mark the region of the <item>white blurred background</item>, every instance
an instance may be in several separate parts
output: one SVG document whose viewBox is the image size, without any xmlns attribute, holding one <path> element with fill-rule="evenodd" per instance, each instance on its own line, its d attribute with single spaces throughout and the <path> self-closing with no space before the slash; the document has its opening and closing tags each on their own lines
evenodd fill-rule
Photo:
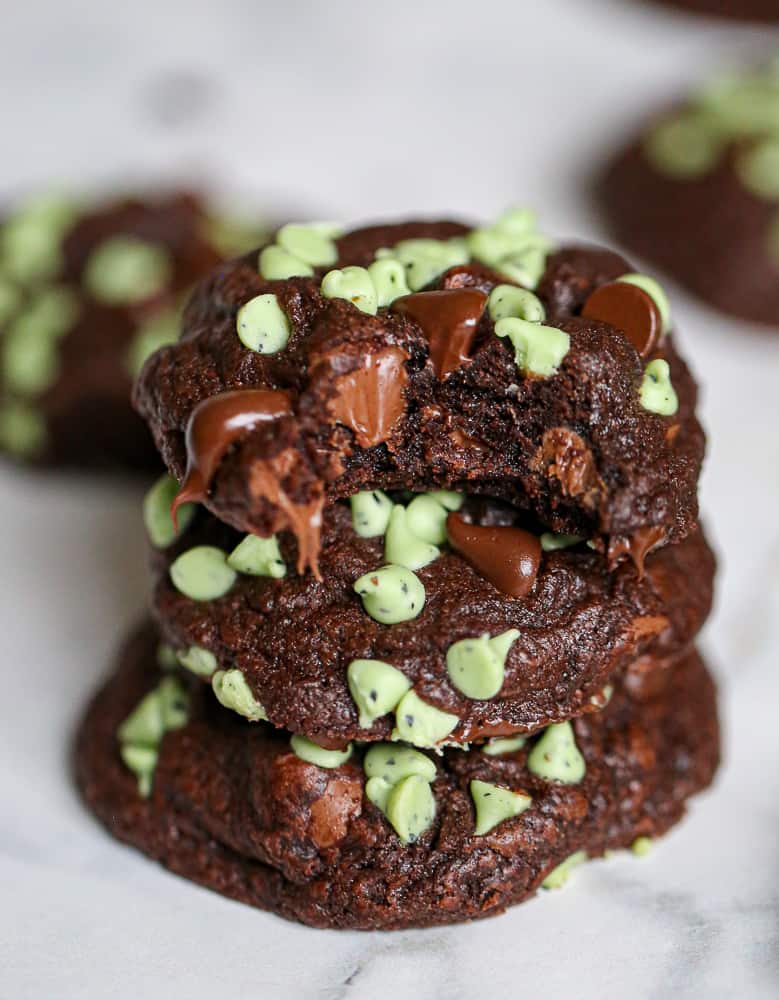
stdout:
<svg viewBox="0 0 779 1000">
<path fill-rule="evenodd" d="M 703 413 L 711 438 L 702 505 L 723 561 L 718 606 L 703 642 L 722 683 L 727 758 L 717 788 L 694 804 L 689 819 L 641 863 L 627 856 L 581 868 L 570 888 L 480 925 L 419 933 L 366 935 L 311 932 L 241 907 L 183 883 L 108 839 L 79 805 L 68 774 L 68 739 L 81 704 L 109 662 L 111 651 L 146 603 L 146 584 L 138 486 L 0 470 L 2 597 L 0 607 L 0 998 L 248 997 L 415 998 L 505 997 L 530 990 L 553 998 L 775 997 L 779 992 L 777 805 L 779 766 L 776 745 L 779 662 L 779 336 L 715 314 L 668 283 L 684 348 L 704 386 Z M 536 206 L 543 228 L 557 236 L 605 239 L 587 189 L 593 172 L 626 130 L 655 104 L 706 74 L 779 42 L 777 33 L 691 18 L 632 0 L 472 0 L 468 3 L 345 0 L 218 1 L 1 0 L 0 5 L 0 200 L 55 183 L 82 189 L 182 181 L 209 186 L 233 205 L 247 203 L 268 213 L 356 220 L 421 213 L 488 218 L 514 202 Z"/>
</svg>

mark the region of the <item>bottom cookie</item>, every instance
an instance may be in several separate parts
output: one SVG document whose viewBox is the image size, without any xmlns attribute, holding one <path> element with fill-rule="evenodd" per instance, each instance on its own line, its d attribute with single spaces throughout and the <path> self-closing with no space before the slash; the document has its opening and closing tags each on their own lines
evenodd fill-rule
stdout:
<svg viewBox="0 0 779 1000">
<path fill-rule="evenodd" d="M 290 735 L 262 723 L 251 723 L 219 705 L 208 688 L 167 680 L 157 661 L 157 634 L 146 625 L 125 646 L 117 671 L 91 704 L 80 727 L 76 747 L 76 776 L 85 801 L 109 831 L 183 876 L 233 898 L 318 928 L 391 929 L 451 923 L 495 914 L 564 877 L 566 860 L 593 857 L 663 833 L 683 816 L 686 799 L 710 783 L 719 761 L 719 746 L 714 684 L 695 652 L 671 668 L 657 666 L 628 673 L 603 710 L 547 731 L 551 738 L 536 751 L 542 737 L 532 737 L 520 747 L 448 748 L 440 757 L 390 744 L 369 762 L 358 745 L 346 762 L 290 742 Z M 170 725 L 155 749 L 128 745 L 129 731 L 123 730 L 125 759 L 138 770 L 144 758 L 157 764 L 140 779 L 123 763 L 117 731 L 146 695 L 162 681 L 180 692 L 166 710 Z M 410 780 L 399 790 L 398 767 Z M 365 768 L 373 774 L 367 793 Z"/>
</svg>

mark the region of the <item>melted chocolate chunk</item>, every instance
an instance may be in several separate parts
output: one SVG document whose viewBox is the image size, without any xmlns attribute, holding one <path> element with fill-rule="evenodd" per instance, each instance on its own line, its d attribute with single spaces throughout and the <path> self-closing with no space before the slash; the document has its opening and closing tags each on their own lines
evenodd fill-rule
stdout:
<svg viewBox="0 0 779 1000">
<path fill-rule="evenodd" d="M 603 486 L 599 479 L 593 455 L 580 435 L 566 427 L 556 427 L 545 432 L 540 450 L 534 459 L 535 467 L 546 471 L 546 475 L 551 479 L 556 480 L 563 495 L 569 497 L 581 497 L 584 504 L 590 507 L 594 505 Z"/>
<path fill-rule="evenodd" d="M 336 382 L 336 395 L 329 403 L 329 410 L 335 418 L 353 431 L 360 448 L 370 448 L 385 441 L 405 411 L 403 391 L 408 379 L 404 364 L 408 354 L 398 348 L 390 347 L 378 352 L 366 354 L 362 367 L 338 378 Z"/>
<path fill-rule="evenodd" d="M 286 525 L 295 535 L 298 545 L 297 571 L 300 575 L 309 567 L 317 579 L 321 580 L 318 562 L 324 495 L 320 484 L 316 483 L 309 500 L 302 502 L 293 499 L 292 493 L 285 488 L 285 481 L 296 472 L 299 462 L 298 453 L 288 449 L 269 459 L 255 461 L 251 469 L 249 487 L 253 495 L 263 497 L 278 507 L 286 521 Z"/>
<path fill-rule="evenodd" d="M 541 546 L 537 537 L 521 528 L 506 526 L 486 526 L 470 524 L 458 514 L 452 512 L 447 519 L 447 532 L 451 546 L 461 554 L 491 583 L 503 593 L 511 597 L 523 597 L 530 592 L 536 580 L 541 558 Z"/>
<path fill-rule="evenodd" d="M 245 389 L 228 392 L 204 399 L 193 411 L 187 426 L 186 437 L 187 465 L 185 477 L 172 506 L 174 519 L 177 511 L 184 502 L 202 502 L 207 496 L 210 484 L 219 464 L 230 445 L 260 423 L 275 420 L 291 413 L 289 393 L 279 390 L 257 389 Z"/>
<path fill-rule="evenodd" d="M 609 540 L 607 554 L 609 565 L 613 567 L 617 564 L 623 555 L 628 555 L 635 566 L 640 578 L 643 577 L 645 560 L 648 554 L 655 548 L 662 544 L 666 536 L 665 531 L 662 526 L 649 526 L 639 530 L 629 537 L 615 537 Z"/>
<path fill-rule="evenodd" d="M 396 299 L 390 309 L 408 317 L 418 324 L 429 345 L 430 358 L 437 376 L 443 378 L 466 362 L 487 302 L 487 294 L 474 288 L 456 288 L 416 293 Z"/>
</svg>

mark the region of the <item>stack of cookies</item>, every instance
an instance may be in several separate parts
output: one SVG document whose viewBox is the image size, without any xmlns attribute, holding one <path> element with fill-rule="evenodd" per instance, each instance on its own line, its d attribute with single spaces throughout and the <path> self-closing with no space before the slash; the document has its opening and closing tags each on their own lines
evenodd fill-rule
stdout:
<svg viewBox="0 0 779 1000">
<path fill-rule="evenodd" d="M 219 268 L 198 287 L 184 311 L 181 339 L 149 358 L 136 385 L 135 400 L 170 472 L 145 498 L 145 519 L 152 548 L 154 625 L 143 626 L 125 647 L 114 675 L 92 703 L 79 732 L 76 769 L 86 802 L 112 832 L 182 875 L 234 898 L 317 927 L 394 928 L 450 923 L 495 914 L 541 889 L 561 886 L 573 865 L 621 847 L 641 852 L 683 816 L 687 799 L 710 783 L 719 759 L 714 685 L 693 643 L 710 609 L 715 562 L 697 521 L 697 486 L 705 439 L 695 415 L 696 386 L 672 339 L 670 307 L 661 287 L 613 252 L 586 246 L 556 246 L 537 230 L 532 212 L 514 209 L 489 226 L 422 221 L 344 231 L 326 224 L 284 226 L 268 246 Z"/>
</svg>

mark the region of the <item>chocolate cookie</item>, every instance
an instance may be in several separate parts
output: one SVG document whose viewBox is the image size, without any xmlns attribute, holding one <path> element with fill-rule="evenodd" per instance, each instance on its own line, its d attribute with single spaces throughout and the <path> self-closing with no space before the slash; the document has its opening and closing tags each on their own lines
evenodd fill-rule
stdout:
<svg viewBox="0 0 779 1000">
<path fill-rule="evenodd" d="M 212 214 L 200 199 L 187 193 L 148 199 L 128 199 L 83 206 L 60 197 L 41 197 L 15 208 L 0 227 L 0 449 L 20 459 L 53 465 L 159 467 L 159 460 L 146 427 L 130 406 L 131 384 L 147 356 L 163 344 L 177 339 L 182 305 L 193 284 L 227 256 L 244 251 L 261 236 L 259 226 L 249 232 Z"/>
<path fill-rule="evenodd" d="M 235 528 L 263 535 L 289 528 L 300 538 L 300 565 L 317 571 L 321 511 L 327 502 L 373 488 L 451 489 L 503 499 L 528 512 L 553 531 L 586 536 L 615 563 L 625 554 L 635 537 L 651 533 L 660 541 L 680 540 L 696 528 L 696 486 L 705 440 L 695 416 L 696 388 L 669 335 L 668 303 L 656 282 L 631 272 L 622 257 L 599 249 L 570 247 L 556 250 L 536 230 L 528 212 L 512 211 L 492 226 L 475 229 L 447 221 L 371 227 L 338 236 L 322 226 L 283 226 L 272 245 L 216 271 L 197 291 L 185 312 L 182 341 L 158 352 L 146 365 L 134 392 L 137 408 L 147 418 L 168 467 L 183 484 L 179 502 L 198 499 Z"/>
<path fill-rule="evenodd" d="M 734 20 L 773 23 L 779 23 L 779 0 L 657 0 L 659 2 L 697 14 L 707 14 Z"/>
<path fill-rule="evenodd" d="M 652 669 L 652 683 L 631 689 L 619 684 L 605 710 L 549 729 L 521 747 L 446 751 L 443 756 L 427 755 L 398 744 L 355 750 L 349 759 L 312 756 L 309 747 L 264 724 L 253 725 L 222 709 L 206 688 L 185 689 L 159 672 L 155 659 L 156 635 L 146 627 L 126 647 L 117 673 L 94 700 L 80 728 L 76 748 L 76 775 L 85 801 L 114 836 L 132 844 L 181 875 L 231 897 L 317 927 L 394 928 L 452 923 L 496 914 L 541 888 L 560 885 L 573 863 L 633 844 L 637 853 L 681 818 L 687 799 L 710 783 L 718 762 L 718 728 L 713 684 L 700 659 L 694 653 L 671 669 Z"/>
<path fill-rule="evenodd" d="M 247 696 L 237 709 L 333 748 L 352 740 L 386 740 L 395 729 L 414 743 L 459 742 L 530 730 L 600 706 L 603 688 L 637 656 L 676 657 L 690 645 L 711 607 L 714 559 L 701 532 L 647 555 L 638 567 L 628 561 L 609 573 L 604 559 L 581 539 L 536 534 L 521 527 L 523 516 L 504 504 L 471 498 L 456 512 L 439 512 L 440 534 L 430 534 L 439 501 L 428 495 L 392 504 L 384 493 L 358 496 L 353 513 L 340 501 L 325 512 L 320 559 L 321 579 L 295 573 L 295 539 L 244 539 L 203 510 L 174 544 L 156 550 L 153 611 L 166 641 L 180 653 L 183 664 L 207 683 L 221 684 L 225 672 L 240 682 Z M 377 497 L 387 501 L 386 528 L 374 524 L 373 537 L 365 537 L 363 502 L 375 508 Z M 416 730 L 404 724 L 409 711 L 417 720 Z M 453 507 L 459 498 L 443 497 Z"/>
<path fill-rule="evenodd" d="M 608 168 L 598 184 L 598 195 L 617 238 L 631 249 L 667 271 L 696 294 L 722 311 L 757 322 L 779 326 L 779 62 L 764 69 L 715 81 L 686 102 L 658 115 Z"/>
</svg>

